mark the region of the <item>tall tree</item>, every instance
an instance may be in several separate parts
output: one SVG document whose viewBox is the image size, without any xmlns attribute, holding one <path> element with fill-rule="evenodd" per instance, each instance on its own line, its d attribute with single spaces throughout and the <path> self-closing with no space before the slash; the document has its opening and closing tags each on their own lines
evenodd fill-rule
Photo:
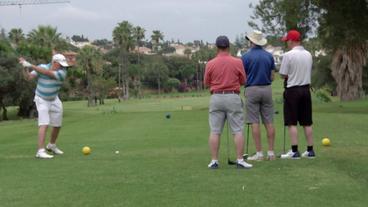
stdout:
<svg viewBox="0 0 368 207">
<path fill-rule="evenodd" d="M 51 26 L 47 26 L 40 25 L 37 29 L 33 29 L 28 35 L 28 40 L 32 43 L 41 47 L 45 47 L 50 48 L 59 47 L 62 43 L 61 33 L 57 32 L 57 28 L 55 28 Z"/>
<path fill-rule="evenodd" d="M 98 94 L 96 92 L 96 84 L 93 83 L 96 78 L 101 76 L 102 75 L 103 63 L 104 63 L 101 52 L 97 49 L 93 47 L 89 46 L 86 46 L 81 49 L 78 55 L 78 65 L 83 68 L 87 82 L 88 105 L 88 106 L 92 106 L 96 105 L 96 99 Z"/>
<path fill-rule="evenodd" d="M 167 67 L 164 63 L 158 61 L 150 63 L 146 66 L 147 68 L 147 72 L 146 78 L 152 81 L 157 83 L 158 91 L 159 96 L 161 93 L 161 88 L 163 83 L 167 81 L 169 71 Z"/>
<path fill-rule="evenodd" d="M 133 89 L 133 95 L 138 98 L 139 98 L 142 96 L 141 85 L 141 80 L 143 77 L 144 73 L 144 69 L 143 65 L 133 64 L 132 63 L 129 67 L 128 72 L 132 83 Z"/>
<path fill-rule="evenodd" d="M 313 32 L 313 28 L 316 28 L 318 21 L 317 23 L 319 8 L 313 3 L 319 0 L 292 0 L 294 1 L 286 0 L 261 0 L 256 6 L 250 5 L 251 8 L 254 8 L 253 14 L 250 21 L 249 20 L 248 25 L 255 29 L 264 32 L 268 36 L 276 36 L 280 37 L 284 35 L 288 30 L 293 29 L 297 29 L 305 36 L 309 33 Z M 260 25 L 256 22 L 261 22 Z"/>
<path fill-rule="evenodd" d="M 139 48 L 143 45 L 142 42 L 142 41 L 145 37 L 145 29 L 139 26 L 137 26 L 133 28 L 133 34 L 135 38 L 136 43 L 138 48 L 138 55 L 137 53 L 138 57 L 138 64 L 140 64 L 140 53 Z"/>
<path fill-rule="evenodd" d="M 8 34 L 10 41 L 17 47 L 20 43 L 20 42 L 24 40 L 25 38 L 24 34 L 21 28 L 13 28 Z"/>
<path fill-rule="evenodd" d="M 123 85 L 123 98 L 128 100 L 129 96 L 129 80 L 128 69 L 129 65 L 128 56 L 129 51 L 134 48 L 135 39 L 134 38 L 133 29 L 133 25 L 131 24 L 127 21 L 123 21 L 116 26 L 113 31 L 113 40 L 115 45 L 119 48 L 120 54 L 120 60 L 121 72 L 119 73 L 119 77 L 122 77 Z M 119 100 L 120 102 L 120 98 L 119 96 Z"/>
<path fill-rule="evenodd" d="M 159 49 L 157 48 L 159 48 L 160 40 L 163 40 L 164 38 L 164 36 L 162 32 L 158 30 L 153 30 L 152 33 L 151 37 L 153 46 L 153 50 L 156 52 L 158 52 Z"/>
<path fill-rule="evenodd" d="M 363 67 L 367 65 L 368 51 L 368 16 L 363 14 L 368 14 L 368 2 L 365 0 L 355 0 L 354 2 L 341 0 L 325 0 L 319 1 L 319 5 L 323 11 L 320 22 L 319 33 L 323 46 L 328 49 L 332 55 L 331 72 L 337 84 L 337 93 L 341 100 L 353 100 L 361 98 L 364 94 L 363 87 Z"/>
</svg>

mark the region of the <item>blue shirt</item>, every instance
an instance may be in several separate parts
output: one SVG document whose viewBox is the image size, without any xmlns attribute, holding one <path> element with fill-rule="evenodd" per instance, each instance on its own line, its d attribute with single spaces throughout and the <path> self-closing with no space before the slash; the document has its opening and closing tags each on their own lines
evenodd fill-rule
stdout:
<svg viewBox="0 0 368 207">
<path fill-rule="evenodd" d="M 246 87 L 251 86 L 269 85 L 272 83 L 271 76 L 272 72 L 275 68 L 274 58 L 273 58 L 272 54 L 264 50 L 263 48 L 259 46 L 254 46 L 256 47 L 251 48 L 247 53 L 242 56 L 242 59 L 247 78 Z"/>
<path fill-rule="evenodd" d="M 41 97 L 45 100 L 54 100 L 58 94 L 59 91 L 62 85 L 62 84 L 66 77 L 66 72 L 65 68 L 54 71 L 53 73 L 55 77 L 53 78 L 50 77 L 36 72 L 37 71 L 32 71 L 31 73 L 36 76 L 37 76 L 37 87 L 35 92 L 37 96 Z M 37 65 L 47 70 L 50 70 L 51 64 L 40 64 L 42 65 Z"/>
</svg>

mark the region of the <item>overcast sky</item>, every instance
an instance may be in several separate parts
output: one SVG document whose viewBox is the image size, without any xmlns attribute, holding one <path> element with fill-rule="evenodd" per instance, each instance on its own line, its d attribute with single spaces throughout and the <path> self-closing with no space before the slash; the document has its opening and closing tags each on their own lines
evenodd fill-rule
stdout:
<svg viewBox="0 0 368 207">
<path fill-rule="evenodd" d="M 112 30 L 120 21 L 127 20 L 136 26 L 140 26 L 146 29 L 146 39 L 150 39 L 151 32 L 156 29 L 164 32 L 164 40 L 179 39 L 184 42 L 198 40 L 213 42 L 218 35 L 227 35 L 232 41 L 239 34 L 251 31 L 247 23 L 253 11 L 249 7 L 249 3 L 257 4 L 258 0 L 70 0 L 71 4 L 29 5 L 24 5 L 21 9 L 17 6 L 6 6 L 0 7 L 0 27 L 5 29 L 7 32 L 12 28 L 22 28 L 26 33 L 40 25 L 51 25 L 57 28 L 64 36 L 83 35 L 87 37 L 91 40 L 105 38 L 112 39 Z"/>
</svg>

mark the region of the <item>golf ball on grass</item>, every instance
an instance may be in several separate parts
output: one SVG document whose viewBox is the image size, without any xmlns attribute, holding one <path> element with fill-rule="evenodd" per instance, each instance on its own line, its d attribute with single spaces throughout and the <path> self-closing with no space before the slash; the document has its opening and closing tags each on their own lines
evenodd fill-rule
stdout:
<svg viewBox="0 0 368 207">
<path fill-rule="evenodd" d="M 322 139 L 322 145 L 325 146 L 330 146 L 331 144 L 330 139 L 326 137 Z"/>
<path fill-rule="evenodd" d="M 115 150 L 115 154 L 119 154 L 119 153 L 118 149 L 116 152 Z"/>
<path fill-rule="evenodd" d="M 86 146 L 82 148 L 82 153 L 85 155 L 89 155 L 91 152 L 91 148 L 87 146 Z"/>
</svg>

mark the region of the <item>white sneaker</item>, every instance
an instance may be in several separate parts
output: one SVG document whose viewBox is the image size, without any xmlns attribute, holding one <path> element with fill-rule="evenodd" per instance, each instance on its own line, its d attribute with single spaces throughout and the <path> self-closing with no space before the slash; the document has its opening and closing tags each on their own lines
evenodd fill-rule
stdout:
<svg viewBox="0 0 368 207">
<path fill-rule="evenodd" d="M 216 169 L 220 166 L 219 165 L 218 161 L 213 160 L 209 163 L 208 168 L 212 169 Z"/>
<path fill-rule="evenodd" d="M 260 161 L 264 160 L 264 158 L 263 154 L 259 154 L 257 153 L 252 156 L 248 158 L 248 160 L 255 161 Z"/>
<path fill-rule="evenodd" d="M 302 157 L 306 158 L 310 158 L 311 159 L 315 158 L 315 154 L 314 150 L 310 150 L 312 151 L 304 151 L 306 152 L 302 153 Z"/>
<path fill-rule="evenodd" d="M 45 149 L 39 149 L 36 155 L 36 158 L 46 159 L 50 159 L 54 157 L 53 156 L 48 154 L 47 154 Z"/>
<path fill-rule="evenodd" d="M 62 151 L 58 148 L 57 148 L 56 144 L 50 144 L 50 143 L 46 146 L 46 150 L 55 154 L 56 155 L 60 155 L 64 154 L 63 151 Z"/>
<path fill-rule="evenodd" d="M 248 163 L 243 160 L 241 161 L 237 161 L 236 166 L 238 167 L 236 168 L 249 169 L 253 167 L 253 165 Z"/>
<path fill-rule="evenodd" d="M 297 152 L 292 152 L 292 150 L 289 151 L 285 154 L 283 154 L 281 155 L 281 159 L 300 159 L 300 154 L 297 150 Z"/>
<path fill-rule="evenodd" d="M 273 151 L 268 151 L 267 156 L 267 160 L 272 161 L 276 159 L 275 155 Z"/>
</svg>

